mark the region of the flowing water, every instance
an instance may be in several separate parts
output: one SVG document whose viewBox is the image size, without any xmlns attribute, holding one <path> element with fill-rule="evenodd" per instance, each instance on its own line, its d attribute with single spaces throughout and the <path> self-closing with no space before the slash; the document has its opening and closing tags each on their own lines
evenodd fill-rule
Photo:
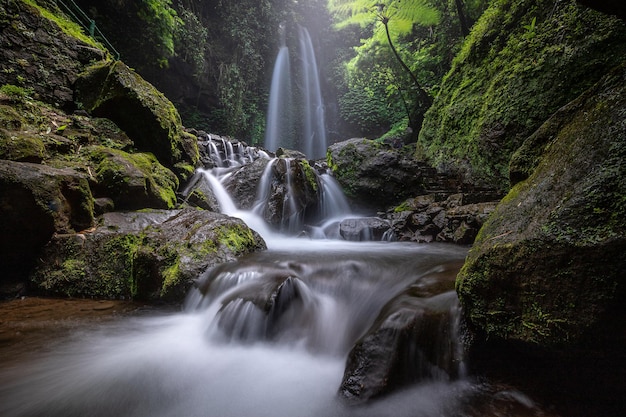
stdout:
<svg viewBox="0 0 626 417">
<path fill-rule="evenodd" d="M 280 147 L 299 150 L 305 153 L 309 158 L 318 159 L 325 157 L 327 145 L 324 108 L 317 63 L 311 38 L 307 29 L 303 27 L 298 27 L 298 60 L 300 65 L 297 79 L 292 79 L 289 48 L 286 46 L 285 35 L 286 26 L 282 25 L 279 29 L 281 44 L 276 59 L 271 83 L 264 145 L 269 151 L 274 152 Z M 298 101 L 294 100 L 294 91 L 297 91 Z M 299 120 L 299 126 L 294 126 L 294 119 Z M 294 112 L 294 103 L 299 108 Z M 296 88 L 292 88 L 292 81 Z"/>
<path fill-rule="evenodd" d="M 467 378 L 459 330 L 459 309 L 453 281 L 468 248 L 438 244 L 423 245 L 387 242 L 350 242 L 338 239 L 337 222 L 352 213 L 337 183 L 327 174 L 319 175 L 321 221 L 306 238 L 285 237 L 271 230 L 259 215 L 267 196 L 272 160 L 258 180 L 256 199 L 250 210 L 240 210 L 221 184 L 235 169 L 263 155 L 242 146 L 209 140 L 208 147 L 217 168 L 200 171 L 206 176 L 224 214 L 240 217 L 265 238 L 269 250 L 210 268 L 198 278 L 181 311 L 76 326 L 64 339 L 30 355 L 28 360 L 0 360 L 0 417 L 266 417 L 392 417 L 513 417 L 548 416 L 525 395 L 505 387 L 496 388 Z M 402 351 L 409 356 L 399 389 L 366 405 L 349 405 L 338 396 L 352 348 L 375 329 L 400 323 L 407 308 L 435 321 L 423 326 L 422 339 Z"/>
</svg>

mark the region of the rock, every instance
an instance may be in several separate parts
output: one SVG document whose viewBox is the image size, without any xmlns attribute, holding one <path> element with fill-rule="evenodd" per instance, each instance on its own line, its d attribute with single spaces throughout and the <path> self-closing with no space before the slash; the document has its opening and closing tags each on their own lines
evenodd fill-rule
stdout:
<svg viewBox="0 0 626 417">
<path fill-rule="evenodd" d="M 196 172 L 185 188 L 181 193 L 184 202 L 192 206 L 211 211 L 218 212 L 220 211 L 219 203 L 216 198 L 209 182 L 204 174 L 200 172 Z"/>
<path fill-rule="evenodd" d="M 263 240 L 240 220 L 217 213 L 193 209 L 184 210 L 135 212 L 116 212 L 103 215 L 101 223 L 94 231 L 77 234 L 56 235 L 46 246 L 31 277 L 31 286 L 40 293 L 64 296 L 182 301 L 193 280 L 209 267 L 219 263 L 232 261 L 243 254 L 266 248 Z"/>
<path fill-rule="evenodd" d="M 339 396 L 351 403 L 362 403 L 424 379 L 444 381 L 458 377 L 462 370 L 462 353 L 457 336 L 458 306 L 457 297 L 452 289 L 453 281 L 429 280 L 427 276 L 413 285 L 387 303 L 372 326 L 354 346 L 348 356 L 343 378 L 339 390 Z M 438 288 L 446 283 L 448 288 Z M 437 296 L 432 294 L 447 290 Z M 436 288 L 431 283 L 437 283 Z"/>
<path fill-rule="evenodd" d="M 196 137 L 184 131 L 178 113 L 171 102 L 161 93 L 120 61 L 98 63 L 86 69 L 80 76 L 76 83 L 76 98 L 88 112 L 100 117 L 105 117 L 112 120 L 126 132 L 139 150 L 153 153 L 159 161 L 183 178 L 190 176 L 189 169 L 185 169 L 183 165 L 195 167 L 199 160 L 199 154 Z"/>
<path fill-rule="evenodd" d="M 95 189 L 98 197 L 108 197 L 112 199 L 117 210 L 132 210 L 144 208 L 174 208 L 176 201 L 175 192 L 178 188 L 178 178 L 169 170 L 160 164 L 152 154 L 146 153 L 136 153 L 130 154 L 120 150 L 101 147 L 95 147 L 90 150 L 91 159 L 95 162 L 95 175 L 97 182 Z"/>
<path fill-rule="evenodd" d="M 226 188 L 238 208 L 246 210 L 252 209 L 255 201 L 259 192 L 258 188 L 260 185 L 261 179 L 270 160 L 263 158 L 258 158 L 252 162 L 244 165 L 236 170 L 228 180 L 226 184 Z"/>
<path fill-rule="evenodd" d="M 57 169 L 42 165 L 0 160 L 0 236 L 0 262 L 3 272 L 0 281 L 16 281 L 24 278 L 41 249 L 55 232 L 60 233 L 76 232 L 91 227 L 94 221 L 93 214 L 94 205 L 87 178 L 83 175 L 69 169 Z"/>
<path fill-rule="evenodd" d="M 429 167 L 426 163 L 418 161 L 406 152 L 408 148 L 396 149 L 389 145 L 366 139 L 355 138 L 331 145 L 328 150 L 328 164 L 347 196 L 369 207 L 384 210 L 383 205 L 393 205 L 411 196 L 425 193 L 424 177 L 430 175 L 435 176 L 435 170 Z"/>
<path fill-rule="evenodd" d="M 31 90 L 34 98 L 67 110 L 75 108 L 73 89 L 73 84 L 84 66 L 94 61 L 104 59 L 106 53 L 98 48 L 93 41 L 84 36 L 82 40 L 67 34 L 54 22 L 42 16 L 39 7 L 20 1 L 9 1 L 3 0 L 0 5 L 0 75 L 0 85 L 8 84 L 17 85 Z"/>
<path fill-rule="evenodd" d="M 626 268 L 626 179 L 626 124 L 624 116 L 626 109 L 626 66 L 620 66 L 594 87 L 559 111 L 529 139 L 526 148 L 540 147 L 540 158 L 525 158 L 530 165 L 518 172 L 531 172 L 530 176 L 513 187 L 484 225 L 457 280 L 457 290 L 468 320 L 477 332 L 487 338 L 527 344 L 546 350 L 584 351 L 597 348 L 596 352 L 608 348 L 604 341 L 612 335 L 598 331 L 616 323 L 618 333 L 624 334 L 623 306 L 626 301 L 626 284 L 624 272 Z"/>
<path fill-rule="evenodd" d="M 365 217 L 361 218 L 350 218 L 342 220 L 340 224 L 340 234 L 343 239 L 350 241 L 378 241 L 382 240 L 386 232 L 390 230 L 390 225 L 388 221 L 377 217 Z"/>
<path fill-rule="evenodd" d="M 445 200 L 441 201 L 441 195 L 429 194 L 409 199 L 386 213 L 384 217 L 390 221 L 395 239 L 401 241 L 430 242 L 434 241 L 461 244 L 472 244 L 480 228 L 495 208 L 498 202 L 492 201 L 469 204 L 465 204 L 465 200 L 474 201 L 479 195 L 458 193 L 449 195 Z"/>
</svg>

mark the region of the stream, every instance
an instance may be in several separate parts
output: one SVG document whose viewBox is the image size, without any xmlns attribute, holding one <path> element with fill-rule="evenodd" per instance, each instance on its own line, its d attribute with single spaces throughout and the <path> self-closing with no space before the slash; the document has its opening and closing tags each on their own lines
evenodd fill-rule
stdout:
<svg viewBox="0 0 626 417">
<path fill-rule="evenodd" d="M 199 278 L 197 288 L 191 291 L 182 310 L 177 312 L 158 311 L 76 326 L 53 345 L 26 360 L 5 364 L 0 372 L 0 415 L 7 417 L 45 416 L 212 417 L 374 416 L 378 417 L 539 416 L 546 415 L 524 394 L 508 388 L 495 388 L 467 377 L 434 379 L 420 382 L 364 406 L 348 406 L 337 396 L 350 346 L 371 326 L 383 306 L 409 284 L 424 285 L 424 298 L 453 307 L 457 304 L 453 289 L 454 278 L 466 253 L 466 248 L 439 244 L 422 245 L 380 242 L 350 242 L 285 238 L 269 242 L 270 249 L 212 269 Z M 263 280 L 276 275 L 276 271 L 285 271 L 298 276 L 302 304 L 287 307 L 286 313 L 272 323 L 233 301 Z"/>
</svg>

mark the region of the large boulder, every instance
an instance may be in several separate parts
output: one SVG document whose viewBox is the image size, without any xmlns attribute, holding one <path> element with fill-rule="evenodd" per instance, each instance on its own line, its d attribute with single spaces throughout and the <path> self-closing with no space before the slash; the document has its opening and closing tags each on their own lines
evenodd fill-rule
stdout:
<svg viewBox="0 0 626 417">
<path fill-rule="evenodd" d="M 540 0 L 503 0 L 493 2 L 474 26 L 441 85 L 441 89 L 426 117 L 419 137 L 416 155 L 426 158 L 442 172 L 457 172 L 466 182 L 508 191 L 508 164 L 511 156 L 527 137 L 555 112 L 594 84 L 609 70 L 620 63 L 626 53 L 626 25 L 619 19 L 587 8 L 571 0 L 557 2 Z"/>
<path fill-rule="evenodd" d="M 76 297 L 92 297 L 181 301 L 196 278 L 210 266 L 224 262 L 232 261 L 243 254 L 266 248 L 263 240 L 240 220 L 217 213 L 193 209 L 185 210 L 107 213 L 103 217 L 101 223 L 96 229 L 77 234 L 56 235 L 46 246 L 30 279 L 31 289 L 40 293 Z"/>
<path fill-rule="evenodd" d="M 407 147 L 400 149 L 394 148 L 390 145 L 375 141 L 359 138 L 354 138 L 330 145 L 327 155 L 327 162 L 337 180 L 341 185 L 347 196 L 371 208 L 383 209 L 387 206 L 396 204 L 405 199 L 425 192 L 430 178 L 436 175 L 435 171 L 426 164 L 415 159 Z"/>
<path fill-rule="evenodd" d="M 24 278 L 41 249 L 55 232 L 62 233 L 76 232 L 91 227 L 94 220 L 93 216 L 94 202 L 86 176 L 69 169 L 57 169 L 43 165 L 0 160 L 0 236 L 0 264 L 2 268 L 0 282 L 18 281 Z"/>
<path fill-rule="evenodd" d="M 348 356 L 343 378 L 338 392 L 341 398 L 353 404 L 362 403 L 423 380 L 435 380 L 444 381 L 456 378 L 463 374 L 463 353 L 458 336 L 459 312 L 457 297 L 453 290 L 455 268 L 441 268 L 436 272 L 421 277 L 414 283 L 392 299 L 384 306 L 373 324 L 361 338 L 355 343 Z"/>
<path fill-rule="evenodd" d="M 151 153 L 129 153 L 119 150 L 102 147 L 95 147 L 89 150 L 91 159 L 95 165 L 95 178 L 97 182 L 94 187 L 98 197 L 107 197 L 112 199 L 115 208 L 119 210 L 132 210 L 144 208 L 152 208 L 171 209 L 177 204 L 175 192 L 178 188 L 178 179 L 171 171 L 160 164 Z"/>
<path fill-rule="evenodd" d="M 199 154 L 196 137 L 184 131 L 178 113 L 173 105 L 163 94 L 120 61 L 113 62 L 101 62 L 87 68 L 80 76 L 76 83 L 76 98 L 87 111 L 97 116 L 111 119 L 127 133 L 139 150 L 153 153 L 160 162 L 184 178 L 190 175 L 190 167 L 195 167 L 199 160 Z"/>
<path fill-rule="evenodd" d="M 526 344 L 547 350 L 556 349 L 585 352 L 594 349 L 605 351 L 611 347 L 607 341 L 615 333 L 600 330 L 613 327 L 621 335 L 625 334 L 623 306 L 626 301 L 626 177 L 626 66 L 621 66 L 590 90 L 558 112 L 528 140 L 516 159 L 517 180 L 523 179 L 527 173 L 532 173 L 513 188 L 484 225 L 457 279 L 457 290 L 468 320 L 472 327 L 486 338 Z"/>
</svg>

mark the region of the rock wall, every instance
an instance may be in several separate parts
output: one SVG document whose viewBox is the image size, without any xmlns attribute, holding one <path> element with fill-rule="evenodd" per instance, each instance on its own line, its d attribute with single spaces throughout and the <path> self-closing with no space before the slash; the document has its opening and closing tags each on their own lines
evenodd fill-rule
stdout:
<svg viewBox="0 0 626 417">
<path fill-rule="evenodd" d="M 470 327 L 477 337 L 478 350 L 494 358 L 503 352 L 517 356 L 520 364 L 544 360 L 551 362 L 546 381 L 560 380 L 545 391 L 568 390 L 610 408 L 623 411 L 614 401 L 622 391 L 619 381 L 624 379 L 624 356 L 615 352 L 625 344 L 626 255 L 626 65 L 622 65 L 605 77 L 594 87 L 560 110 L 527 140 L 515 159 L 519 174 L 515 177 L 520 180 L 498 206 L 481 230 L 457 279 L 456 287 Z"/>
<path fill-rule="evenodd" d="M 545 0 L 495 0 L 474 26 L 441 86 L 441 90 L 427 114 L 419 138 L 416 155 L 427 159 L 441 171 L 458 173 L 468 183 L 508 190 L 508 166 L 511 155 L 549 116 L 597 82 L 602 75 L 620 63 L 626 52 L 626 25 L 619 19 L 590 9 L 571 0 L 557 2 Z"/>
</svg>

